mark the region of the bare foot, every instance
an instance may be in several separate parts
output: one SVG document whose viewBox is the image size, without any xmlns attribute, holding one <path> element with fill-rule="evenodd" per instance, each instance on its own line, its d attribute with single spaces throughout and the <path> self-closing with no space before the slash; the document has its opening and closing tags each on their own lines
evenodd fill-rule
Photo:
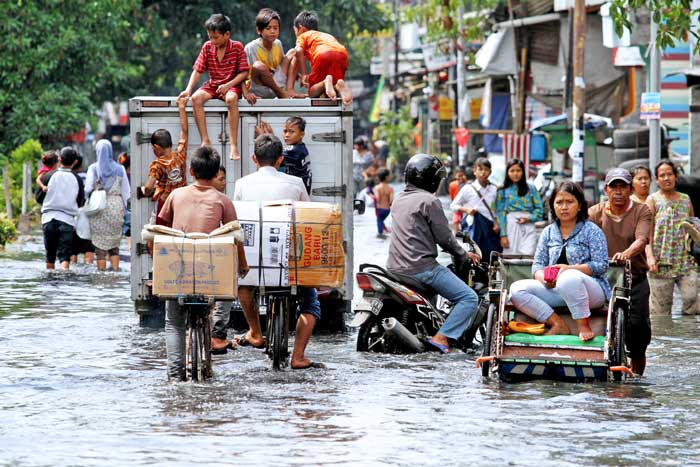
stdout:
<svg viewBox="0 0 700 467">
<path fill-rule="evenodd" d="M 337 81 L 336 87 L 341 97 L 342 101 L 344 105 L 348 105 L 352 103 L 353 98 L 351 90 L 347 87 L 342 79 Z"/>
<path fill-rule="evenodd" d="M 545 323 L 550 329 L 544 333 L 547 335 L 563 335 L 570 334 L 570 330 L 566 324 L 561 317 L 559 317 L 556 313 L 552 313 Z"/>
<path fill-rule="evenodd" d="M 210 147 L 212 146 L 211 141 L 207 138 L 203 140 L 202 139 L 201 147 Z"/>
<path fill-rule="evenodd" d="M 630 365 L 633 372 L 638 375 L 643 375 L 645 369 L 646 363 L 646 357 L 641 357 L 639 358 L 631 358 L 630 361 L 631 365 Z"/>
<path fill-rule="evenodd" d="M 311 363 L 311 362 L 312 361 L 307 358 L 303 358 L 303 359 L 296 360 L 292 360 L 290 363 L 291 368 L 296 369 L 300 369 L 308 367 Z"/>
<path fill-rule="evenodd" d="M 231 343 L 226 339 L 222 339 L 214 337 L 212 337 L 211 340 L 211 349 L 215 351 L 220 350 L 226 349 L 231 344 L 233 348 L 237 347 L 235 342 Z"/>
<path fill-rule="evenodd" d="M 325 91 L 326 96 L 332 100 L 336 100 L 337 99 L 337 95 L 333 84 L 333 79 L 331 75 L 327 75 L 324 81 L 324 85 Z"/>
<path fill-rule="evenodd" d="M 240 154 L 236 145 L 231 145 L 230 152 L 230 159 L 233 160 L 239 160 L 240 158 Z"/>
<path fill-rule="evenodd" d="M 595 333 L 591 330 L 588 317 L 583 319 L 576 320 L 577 325 L 579 333 L 579 337 L 582 342 L 590 341 L 595 337 Z"/>
</svg>

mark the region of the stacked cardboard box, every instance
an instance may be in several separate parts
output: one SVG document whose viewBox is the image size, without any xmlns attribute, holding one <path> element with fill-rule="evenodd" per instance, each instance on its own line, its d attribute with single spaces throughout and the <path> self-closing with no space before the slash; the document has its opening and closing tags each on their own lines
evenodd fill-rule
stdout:
<svg viewBox="0 0 700 467">
<path fill-rule="evenodd" d="M 189 294 L 201 294 L 223 299 L 235 299 L 238 295 L 238 257 L 233 233 L 224 235 L 197 239 L 165 235 L 156 235 L 154 239 L 153 276 L 153 294 L 160 297 L 176 297 Z"/>
<path fill-rule="evenodd" d="M 235 201 L 234 203 L 239 221 L 245 237 L 244 246 L 247 261 L 251 269 L 248 275 L 240 280 L 240 285 L 276 287 L 295 285 L 309 287 L 328 287 L 339 288 L 343 286 L 345 259 L 343 243 L 342 215 L 339 206 L 326 203 L 279 201 L 271 202 Z"/>
</svg>

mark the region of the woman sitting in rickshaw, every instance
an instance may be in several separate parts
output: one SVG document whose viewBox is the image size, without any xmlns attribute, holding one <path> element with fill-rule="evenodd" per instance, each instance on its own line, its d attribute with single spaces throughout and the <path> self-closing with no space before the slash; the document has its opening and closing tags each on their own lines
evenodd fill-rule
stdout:
<svg viewBox="0 0 700 467">
<path fill-rule="evenodd" d="M 567 306 L 576 323 L 580 340 L 586 342 L 596 337 L 589 324 L 591 309 L 603 307 L 610 298 L 611 290 L 607 280 L 608 260 L 606 239 L 602 230 L 588 219 L 588 209 L 582 189 L 576 183 L 565 181 L 558 186 L 549 200 L 550 212 L 554 213 L 555 221 L 544 229 L 539 239 L 532 266 L 533 279 L 520 280 L 511 285 L 511 303 L 525 314 L 549 327 L 547 334 L 572 334 L 564 320 L 552 308 Z"/>
</svg>

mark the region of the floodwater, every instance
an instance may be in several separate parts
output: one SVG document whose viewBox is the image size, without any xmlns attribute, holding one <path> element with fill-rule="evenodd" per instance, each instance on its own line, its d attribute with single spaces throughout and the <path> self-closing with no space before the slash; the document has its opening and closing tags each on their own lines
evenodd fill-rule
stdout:
<svg viewBox="0 0 700 467">
<path fill-rule="evenodd" d="M 263 352 L 247 347 L 214 358 L 215 378 L 207 384 L 167 382 L 163 331 L 140 328 L 129 299 L 128 262 L 121 273 L 98 273 L 91 267 L 79 267 L 73 272 L 48 274 L 43 268 L 41 237 L 9 247 L 0 259 L 0 466 L 20 466 L 249 465 L 316 465 L 613 466 L 700 465 L 700 448 L 696 439 L 700 426 L 700 320 L 695 317 L 676 316 L 655 320 L 646 377 L 622 384 L 567 384 L 542 381 L 514 384 L 483 380 L 471 357 L 460 353 L 405 356 L 361 354 L 354 351 L 355 333 L 313 336 L 308 355 L 328 365 L 326 369 L 274 372 Z M 384 262 L 389 241 L 377 239 L 372 209 L 356 219 L 356 262 Z"/>
</svg>

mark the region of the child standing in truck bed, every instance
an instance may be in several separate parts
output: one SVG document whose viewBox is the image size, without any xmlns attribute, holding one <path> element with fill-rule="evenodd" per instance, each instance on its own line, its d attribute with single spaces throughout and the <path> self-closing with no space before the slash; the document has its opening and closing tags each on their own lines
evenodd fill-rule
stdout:
<svg viewBox="0 0 700 467">
<path fill-rule="evenodd" d="M 181 129 L 177 148 L 172 151 L 172 138 L 170 132 L 165 129 L 157 129 L 151 136 L 151 147 L 156 158 L 149 166 L 149 177 L 145 185 L 137 189 L 137 198 L 152 196 L 156 204 L 150 223 L 158 223 L 158 215 L 170 193 L 174 190 L 187 184 L 187 163 L 188 121 L 185 107 L 187 98 L 178 98 L 177 102 Z"/>
<path fill-rule="evenodd" d="M 303 11 L 295 18 L 293 27 L 297 39 L 296 48 L 298 66 L 302 73 L 302 84 L 306 81 L 308 85 L 308 93 L 311 98 L 325 96 L 335 100 L 340 93 L 343 104 L 349 105 L 352 101 L 352 93 L 344 82 L 344 76 L 348 66 L 348 54 L 344 46 L 337 41 L 332 35 L 318 31 L 318 19 L 315 14 L 307 11 Z M 305 75 L 306 67 L 304 63 L 304 56 L 308 59 L 311 65 L 311 74 Z"/>
<path fill-rule="evenodd" d="M 186 89 L 180 93 L 179 98 L 192 98 L 192 103 L 195 122 L 200 134 L 202 146 L 212 146 L 207 132 L 204 103 L 213 98 L 221 99 L 225 102 L 228 109 L 228 117 L 230 136 L 230 159 L 235 160 L 241 159 L 237 143 L 239 119 L 238 102 L 243 93 L 241 85 L 248 75 L 249 67 L 242 43 L 230 39 L 231 33 L 231 22 L 227 16 L 220 14 L 214 14 L 206 21 L 205 26 L 209 40 L 204 43 L 195 62 L 191 76 Z M 192 95 L 193 88 L 206 71 L 209 75 L 209 80 Z"/>
<path fill-rule="evenodd" d="M 311 192 L 312 179 L 311 166 L 308 149 L 302 141 L 305 133 L 306 122 L 302 117 L 295 116 L 287 119 L 283 128 L 284 147 L 283 152 L 284 159 L 279 169 L 279 171 L 301 178 L 309 196 Z M 274 135 L 274 131 L 269 123 L 262 121 L 255 127 L 255 136 L 266 134 Z"/>
</svg>

